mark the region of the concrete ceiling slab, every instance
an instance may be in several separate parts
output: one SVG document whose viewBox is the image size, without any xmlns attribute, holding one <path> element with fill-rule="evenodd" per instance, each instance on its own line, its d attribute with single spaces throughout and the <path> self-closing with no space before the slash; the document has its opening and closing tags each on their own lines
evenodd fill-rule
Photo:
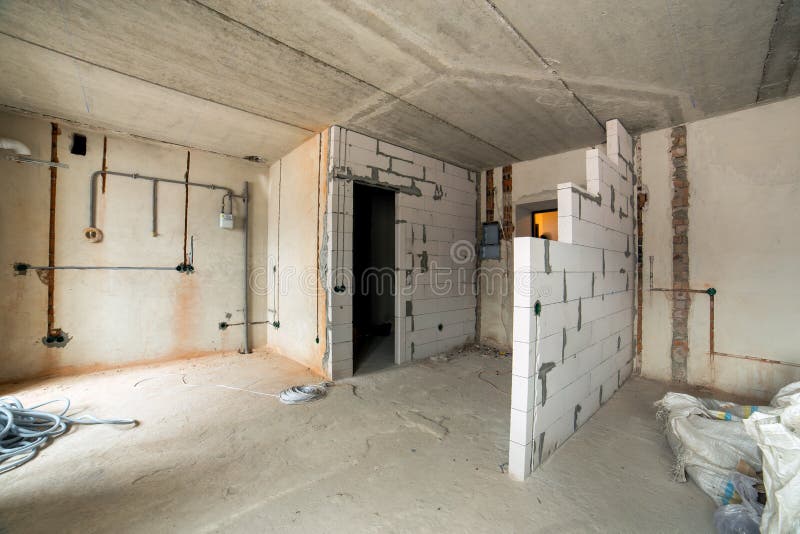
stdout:
<svg viewBox="0 0 800 534">
<path fill-rule="evenodd" d="M 633 132 L 657 128 L 752 105 L 760 98 L 782 98 L 797 91 L 795 27 L 799 0 L 578 0 L 574 2 L 502 0 L 407 0 L 399 3 L 374 0 L 172 0 L 158 3 L 145 0 L 7 0 L 0 2 L 0 27 L 5 51 L 13 49 L 18 58 L 0 57 L 4 75 L 0 83 L 2 104 L 146 136 L 175 140 L 235 155 L 254 153 L 273 160 L 333 122 L 472 168 L 484 168 L 602 142 L 604 120 L 617 117 Z"/>
<path fill-rule="evenodd" d="M 0 84 L 0 103 L 21 110 L 34 110 L 40 113 L 118 132 L 239 157 L 257 155 L 268 161 L 276 160 L 310 136 L 311 132 L 281 123 L 262 119 L 251 114 L 199 99 L 82 62 L 64 62 L 59 54 L 0 34 L 0 79 L 7 81 Z"/>
</svg>

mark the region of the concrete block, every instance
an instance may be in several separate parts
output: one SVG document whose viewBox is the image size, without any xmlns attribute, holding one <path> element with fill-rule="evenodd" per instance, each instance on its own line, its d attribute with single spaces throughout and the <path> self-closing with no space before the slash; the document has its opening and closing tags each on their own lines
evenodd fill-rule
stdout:
<svg viewBox="0 0 800 534">
<path fill-rule="evenodd" d="M 533 238 L 527 238 L 531 240 L 533 270 L 537 272 L 544 272 L 548 270 L 555 272 L 566 270 L 568 272 L 589 272 L 602 270 L 602 252 L 595 247 L 577 246 L 562 242 L 545 240 Z"/>
<path fill-rule="evenodd" d="M 330 344 L 332 360 L 335 362 L 344 361 L 352 361 L 353 355 L 353 346 L 352 342 L 344 342 L 340 343 Z"/>
<path fill-rule="evenodd" d="M 558 236 L 560 242 L 572 244 L 574 242 L 573 232 L 574 228 L 573 221 L 578 220 L 575 216 L 566 216 L 558 215 Z"/>
<path fill-rule="evenodd" d="M 531 442 L 531 436 L 533 428 L 533 410 L 523 411 L 512 408 L 510 418 L 510 430 L 509 437 L 511 442 L 522 445 L 526 444 Z"/>
<path fill-rule="evenodd" d="M 511 408 L 519 410 L 524 412 L 532 409 L 534 405 L 535 392 L 536 386 L 536 377 L 521 377 L 512 375 Z"/>
<path fill-rule="evenodd" d="M 467 170 L 445 162 L 444 173 L 452 175 L 460 179 L 464 182 L 468 182 L 468 178 L 469 178 Z"/>
<path fill-rule="evenodd" d="M 378 141 L 374 138 L 349 130 L 343 129 L 342 136 L 342 140 L 347 145 L 361 148 L 376 154 Z"/>
<path fill-rule="evenodd" d="M 571 413 L 575 405 L 579 403 L 581 399 L 588 395 L 590 380 L 589 374 L 585 374 L 578 377 L 561 390 L 551 396 L 548 392 L 548 399 L 545 405 L 538 411 L 539 417 L 535 421 L 535 435 L 543 428 L 547 428 L 551 425 L 564 414 Z"/>
<path fill-rule="evenodd" d="M 414 185 L 414 179 L 396 174 L 391 172 L 378 170 L 378 181 L 381 183 L 400 188 L 412 188 Z"/>
<path fill-rule="evenodd" d="M 592 297 L 593 285 L 593 277 L 594 273 L 586 272 L 566 272 L 562 271 L 562 285 L 566 285 L 566 300 L 586 299 Z M 562 287 L 562 300 L 564 297 L 564 291 Z"/>
<path fill-rule="evenodd" d="M 606 121 L 607 152 L 610 160 L 620 168 L 623 168 L 626 164 L 625 162 L 633 163 L 633 144 L 632 139 L 620 121 L 616 119 Z M 621 155 L 623 161 L 619 160 Z"/>
<path fill-rule="evenodd" d="M 330 305 L 327 309 L 327 314 L 328 322 L 332 324 L 352 324 L 352 305 L 340 305 L 332 307 Z"/>
<path fill-rule="evenodd" d="M 512 375 L 527 378 L 535 376 L 535 360 L 536 342 L 513 342 L 512 363 Z"/>
<path fill-rule="evenodd" d="M 530 475 L 531 469 L 532 447 L 530 443 L 524 445 L 511 442 L 509 444 L 509 453 L 508 464 L 509 476 L 516 481 L 522 481 Z"/>
<path fill-rule="evenodd" d="M 561 352 L 564 358 L 576 355 L 592 345 L 593 341 L 593 337 L 592 333 L 594 328 L 594 323 L 582 324 L 580 331 L 576 328 L 566 329 L 563 333 L 564 341 Z"/>
<path fill-rule="evenodd" d="M 603 351 L 601 342 L 596 344 L 590 345 L 576 354 L 575 358 L 578 363 L 578 373 L 581 375 L 587 374 L 598 366 L 603 360 Z"/>
<path fill-rule="evenodd" d="M 420 346 L 428 344 L 433 342 L 438 339 L 438 332 L 437 328 L 432 328 L 424 330 L 415 330 L 407 334 L 407 339 L 414 343 L 416 346 Z"/>
<path fill-rule="evenodd" d="M 436 340 L 429 343 L 421 345 L 411 342 L 413 347 L 412 354 L 412 359 L 415 360 L 425 359 L 435 355 L 440 352 L 439 347 L 440 346 Z"/>
<path fill-rule="evenodd" d="M 533 242 L 533 238 L 529 237 L 514 237 L 514 272 L 532 272 L 533 268 L 533 257 L 534 251 Z"/>
<path fill-rule="evenodd" d="M 329 212 L 325 214 L 326 220 L 325 222 L 326 226 L 332 234 L 337 234 L 338 232 L 353 233 L 353 219 L 352 215 L 345 215 L 333 212 Z"/>
<path fill-rule="evenodd" d="M 418 179 L 422 179 L 424 175 L 424 171 L 422 166 L 399 159 L 391 158 L 391 172 L 408 176 L 412 176 Z"/>
<path fill-rule="evenodd" d="M 559 216 L 567 216 L 578 215 L 578 197 L 577 193 L 573 192 L 573 183 L 562 183 L 558 185 L 557 193 L 558 211 Z M 561 234 L 559 229 L 559 239 Z"/>
<path fill-rule="evenodd" d="M 329 330 L 331 336 L 329 341 L 334 344 L 352 341 L 353 324 L 349 323 L 344 323 L 342 324 L 333 324 Z"/>
<path fill-rule="evenodd" d="M 519 307 L 515 306 L 513 312 L 513 340 L 528 343 L 535 342 L 537 333 L 537 318 L 532 309 L 530 308 Z"/>
<path fill-rule="evenodd" d="M 333 361 L 332 366 L 332 380 L 339 380 L 353 377 L 353 359 L 347 359 L 345 360 Z"/>
<path fill-rule="evenodd" d="M 544 374 L 538 372 L 536 377 L 540 380 L 541 386 L 536 388 L 536 395 L 534 401 L 536 405 L 541 405 L 544 410 L 548 409 L 548 401 L 554 397 L 580 376 L 578 359 L 574 356 L 565 359 L 563 362 L 559 361 L 555 362 L 555 366 Z"/>
<path fill-rule="evenodd" d="M 600 153 L 598 149 L 591 149 L 586 151 L 586 188 L 589 193 L 596 195 L 600 192 L 600 180 L 601 174 L 600 170 L 601 166 Z"/>
<path fill-rule="evenodd" d="M 378 141 L 377 150 L 379 153 L 390 157 L 404 160 L 409 162 L 413 162 L 416 155 L 416 153 L 407 149 L 382 141 Z"/>
<path fill-rule="evenodd" d="M 563 328 L 572 328 L 578 326 L 578 319 L 582 309 L 582 302 L 578 301 L 559 302 L 552 304 L 542 306 L 542 309 L 538 325 L 540 337 L 545 337 L 555 333 L 561 333 Z"/>
<path fill-rule="evenodd" d="M 351 166 L 356 164 L 381 169 L 389 169 L 390 158 L 376 153 L 375 149 L 366 149 L 351 143 L 348 147 L 346 160 L 342 163 L 347 166 Z"/>
<path fill-rule="evenodd" d="M 538 361 L 539 366 L 551 363 L 560 363 L 562 360 L 563 334 L 563 330 L 539 339 L 534 349 L 538 352 L 539 363 Z M 538 369 L 534 369 L 534 371 L 538 371 Z"/>
<path fill-rule="evenodd" d="M 541 456 L 537 450 L 533 456 L 534 464 L 534 469 L 539 468 L 539 460 L 543 463 L 560 447 L 562 446 L 573 433 L 574 417 L 574 407 L 570 410 L 566 411 L 546 428 L 540 431 L 537 428 L 536 445 L 542 447 Z M 543 439 L 540 437 L 543 433 Z"/>
</svg>

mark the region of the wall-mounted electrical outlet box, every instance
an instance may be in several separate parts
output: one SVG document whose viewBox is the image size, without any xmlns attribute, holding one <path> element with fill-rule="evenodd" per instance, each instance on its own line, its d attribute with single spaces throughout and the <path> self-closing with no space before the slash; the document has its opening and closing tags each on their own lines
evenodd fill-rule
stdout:
<svg viewBox="0 0 800 534">
<path fill-rule="evenodd" d="M 500 224 L 498 222 L 482 223 L 482 239 L 480 245 L 480 251 L 481 259 L 500 259 Z"/>
<path fill-rule="evenodd" d="M 234 218 L 233 214 L 220 213 L 219 220 L 219 224 L 220 228 L 225 229 L 234 229 Z"/>
</svg>

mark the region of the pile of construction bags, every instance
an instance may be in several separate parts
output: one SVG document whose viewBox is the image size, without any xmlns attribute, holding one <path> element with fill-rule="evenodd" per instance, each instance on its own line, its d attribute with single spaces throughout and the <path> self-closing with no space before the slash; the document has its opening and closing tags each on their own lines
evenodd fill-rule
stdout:
<svg viewBox="0 0 800 534">
<path fill-rule="evenodd" d="M 719 505 L 713 520 L 719 533 L 800 533 L 800 381 L 783 387 L 767 406 L 746 406 L 678 393 L 667 393 L 656 405 L 668 442 L 676 457 L 673 473 L 676 480 L 686 481 L 687 476 Z"/>
</svg>

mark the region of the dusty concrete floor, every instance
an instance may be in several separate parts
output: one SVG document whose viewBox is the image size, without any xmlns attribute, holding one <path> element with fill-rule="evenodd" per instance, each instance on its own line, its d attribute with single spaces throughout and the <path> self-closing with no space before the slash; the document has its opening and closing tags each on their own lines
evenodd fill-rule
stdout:
<svg viewBox="0 0 800 534">
<path fill-rule="evenodd" d="M 670 481 L 671 454 L 655 423 L 652 402 L 664 394 L 665 385 L 633 378 L 526 483 L 514 483 L 498 467 L 506 461 L 509 410 L 510 358 L 470 351 L 447 360 L 425 361 L 339 382 L 323 401 L 301 406 L 283 406 L 275 399 L 222 388 L 184 385 L 182 375 L 189 384 L 223 384 L 267 392 L 317 379 L 294 363 L 273 355 L 230 355 L 58 379 L 18 387 L 14 391 L 26 404 L 67 395 L 77 410 L 100 416 L 131 416 L 142 421 L 137 428 L 81 427 L 58 439 L 34 461 L 0 478 L 0 532 L 273 532 L 296 531 L 339 532 L 712 532 L 713 503 L 694 486 Z"/>
</svg>

